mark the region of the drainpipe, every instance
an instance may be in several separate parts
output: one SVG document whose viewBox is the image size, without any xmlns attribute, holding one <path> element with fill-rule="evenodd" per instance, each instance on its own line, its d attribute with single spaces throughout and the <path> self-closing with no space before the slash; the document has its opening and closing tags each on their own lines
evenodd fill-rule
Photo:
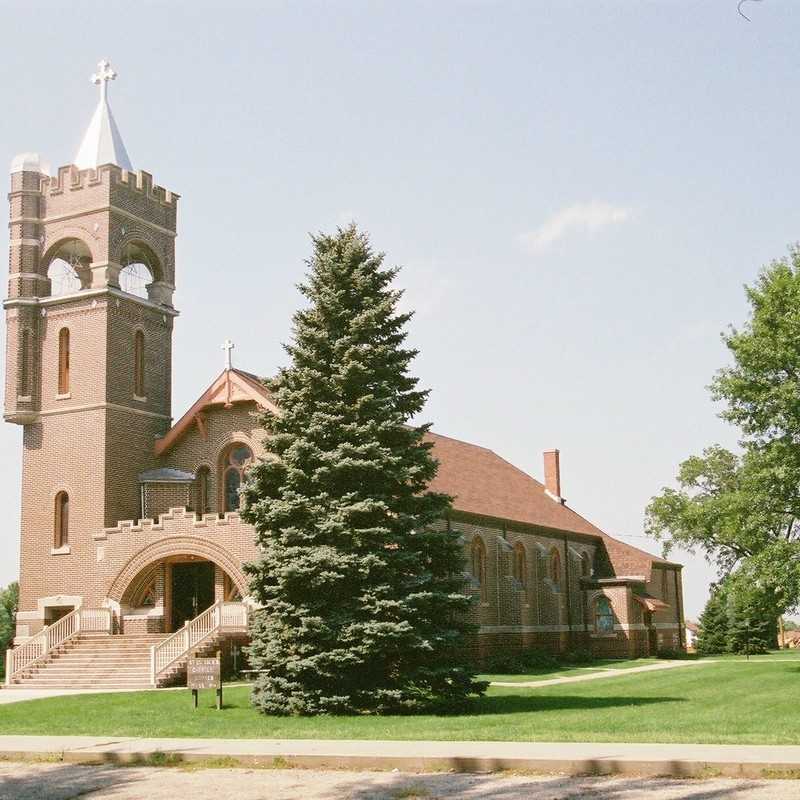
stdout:
<svg viewBox="0 0 800 800">
<path fill-rule="evenodd" d="M 501 547 L 495 538 L 496 560 L 496 614 L 497 626 L 502 625 L 501 612 Z M 503 537 L 505 534 L 505 526 L 503 526 Z"/>
<path fill-rule="evenodd" d="M 570 582 L 570 572 L 569 551 L 568 540 L 565 534 L 563 540 L 564 544 L 565 562 L 566 605 L 567 614 L 568 636 L 568 644 L 572 648 L 572 616 L 571 605 Z"/>
<path fill-rule="evenodd" d="M 676 599 L 676 612 L 678 625 L 679 639 L 679 645 L 681 648 L 685 648 L 685 635 L 684 626 L 682 622 L 683 615 L 681 593 L 679 586 L 679 570 L 673 570 Z"/>
</svg>

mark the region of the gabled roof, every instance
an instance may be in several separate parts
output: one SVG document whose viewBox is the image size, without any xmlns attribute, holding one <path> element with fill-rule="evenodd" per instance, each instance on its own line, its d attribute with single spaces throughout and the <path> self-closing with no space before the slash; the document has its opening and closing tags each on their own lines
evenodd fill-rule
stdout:
<svg viewBox="0 0 800 800">
<path fill-rule="evenodd" d="M 426 437 L 433 445 L 433 455 L 439 462 L 439 469 L 430 489 L 454 496 L 453 507 L 455 511 L 549 529 L 555 532 L 576 533 L 601 538 L 616 576 L 640 576 L 649 581 L 653 563 L 679 566 L 613 538 L 545 491 L 544 485 L 487 448 L 430 432 Z M 156 442 L 156 454 L 160 455 L 170 448 L 194 423 L 202 425 L 202 411 L 209 407 L 228 407 L 238 402 L 254 402 L 274 413 L 279 413 L 261 377 L 235 368 L 223 372 L 167 434 Z"/>
<path fill-rule="evenodd" d="M 234 403 L 253 402 L 276 413 L 278 408 L 274 405 L 270 395 L 257 376 L 237 369 L 226 370 L 221 373 L 201 396 L 167 433 L 155 442 L 155 453 L 158 457 L 165 452 L 186 433 L 193 424 L 203 425 L 203 410 L 212 407 L 231 407 Z"/>
<path fill-rule="evenodd" d="M 597 536 L 603 539 L 609 558 L 617 575 L 640 575 L 649 580 L 652 563 L 672 563 L 611 537 L 566 505 L 554 499 L 545 490 L 544 485 L 486 448 L 430 432 L 429 439 L 434 443 L 433 454 L 440 463 L 438 473 L 430 488 L 455 496 L 453 505 L 455 510 L 557 530 Z"/>
</svg>

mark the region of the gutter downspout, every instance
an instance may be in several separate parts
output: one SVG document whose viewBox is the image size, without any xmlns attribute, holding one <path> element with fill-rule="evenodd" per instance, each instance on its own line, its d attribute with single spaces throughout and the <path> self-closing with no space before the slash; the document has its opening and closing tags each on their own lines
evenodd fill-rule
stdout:
<svg viewBox="0 0 800 800">
<path fill-rule="evenodd" d="M 681 588 L 679 578 L 679 570 L 673 570 L 676 599 L 676 609 L 679 637 L 679 646 L 683 649 L 685 649 L 685 629 L 683 621 L 682 596 Z"/>
<path fill-rule="evenodd" d="M 570 582 L 569 547 L 566 535 L 563 536 L 565 559 L 565 573 L 566 595 L 567 627 L 568 626 L 568 642 L 570 649 L 573 645 L 572 636 L 572 614 L 571 605 Z"/>
</svg>

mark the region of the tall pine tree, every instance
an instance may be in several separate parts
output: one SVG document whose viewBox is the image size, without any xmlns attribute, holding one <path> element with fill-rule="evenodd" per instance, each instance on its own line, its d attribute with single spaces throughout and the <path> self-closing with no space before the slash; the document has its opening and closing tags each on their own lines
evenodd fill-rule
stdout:
<svg viewBox="0 0 800 800">
<path fill-rule="evenodd" d="M 729 625 L 728 596 L 724 583 L 713 586 L 709 599 L 699 620 L 699 632 L 696 651 L 701 655 L 713 655 L 725 653 L 728 649 Z"/>
<path fill-rule="evenodd" d="M 255 527 L 261 557 L 247 567 L 253 596 L 261 606 L 251 629 L 250 665 L 259 672 L 253 692 L 254 705 L 268 714 L 300 714 L 416 711 L 460 706 L 486 686 L 476 681 L 463 649 L 469 599 L 462 593 L 464 557 L 457 535 L 433 524 L 446 518 L 452 498 L 427 490 L 438 466 L 424 437 L 430 425 L 412 426 L 409 421 L 422 411 L 427 395 L 408 372 L 416 351 L 403 347 L 410 314 L 397 311 L 401 293 L 391 287 L 398 270 L 383 267 L 383 255 L 372 252 L 367 236 L 351 226 L 333 236 L 317 235 L 306 281 L 299 288 L 310 304 L 294 315 L 292 341 L 286 348 L 292 363 L 267 383 L 281 413 L 262 415 L 267 456 L 251 469 L 243 494 L 242 517 Z"/>
</svg>

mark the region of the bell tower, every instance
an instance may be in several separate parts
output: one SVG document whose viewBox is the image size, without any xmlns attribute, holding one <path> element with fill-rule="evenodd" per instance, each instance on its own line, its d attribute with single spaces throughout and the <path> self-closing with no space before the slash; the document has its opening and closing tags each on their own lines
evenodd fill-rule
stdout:
<svg viewBox="0 0 800 800">
<path fill-rule="evenodd" d="M 100 99 L 73 164 L 58 168 L 52 175 L 36 154 L 16 156 L 11 165 L 9 279 L 5 306 L 7 331 L 4 419 L 23 427 L 21 554 L 21 621 L 27 620 L 32 633 L 46 620 L 49 597 L 57 594 L 64 605 L 97 603 L 102 593 L 88 577 L 95 554 L 92 537 L 105 527 L 139 515 L 138 474 L 154 465 L 154 440 L 169 428 L 171 420 L 171 362 L 175 280 L 174 247 L 178 196 L 154 183 L 151 174 L 133 168 L 108 102 L 108 84 L 118 76 L 104 60 L 91 80 L 100 87 Z"/>
</svg>

